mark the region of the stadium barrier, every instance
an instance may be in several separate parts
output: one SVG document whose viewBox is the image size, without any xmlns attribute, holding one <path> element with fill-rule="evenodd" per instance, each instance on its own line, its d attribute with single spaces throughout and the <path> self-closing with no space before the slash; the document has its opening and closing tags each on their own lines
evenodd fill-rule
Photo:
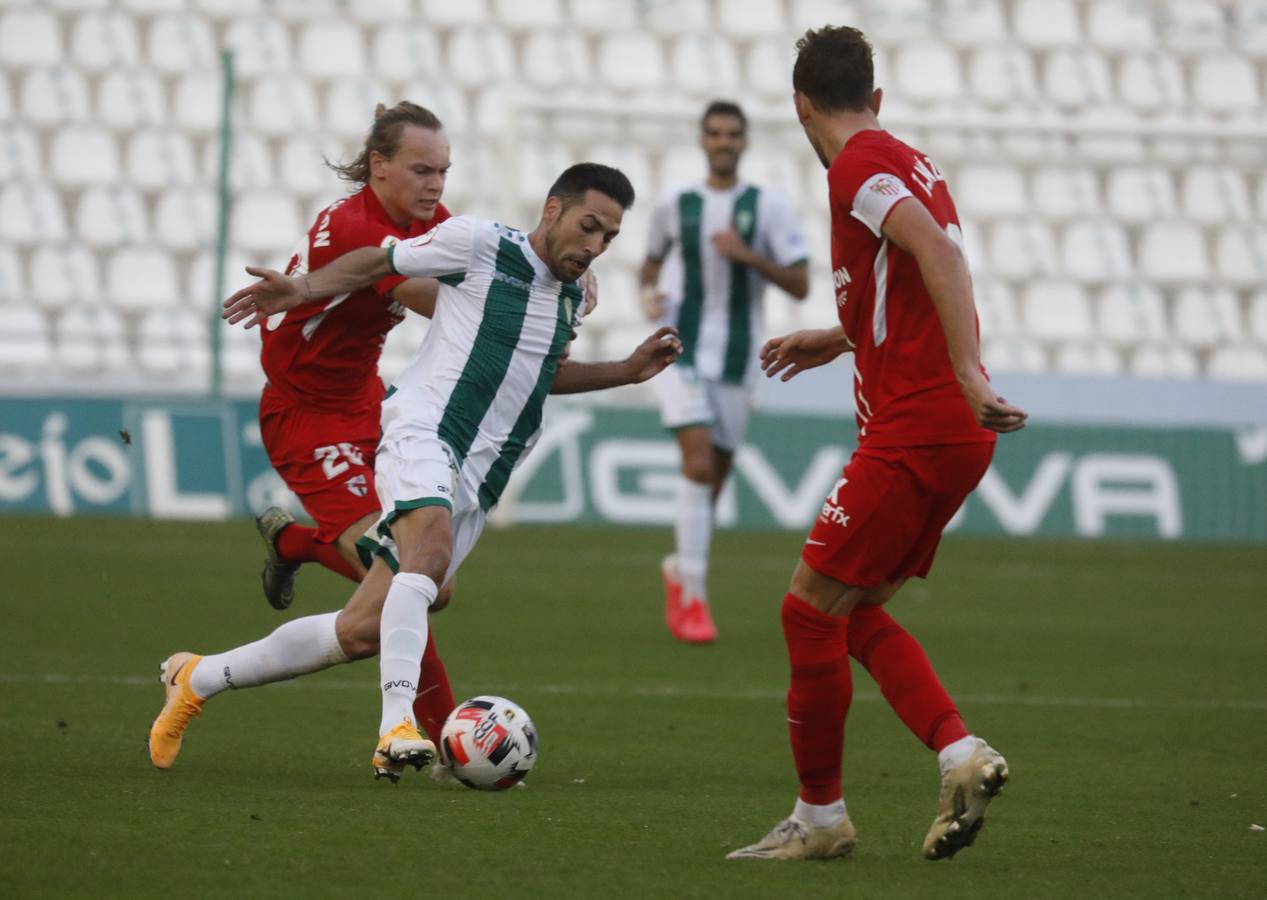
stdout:
<svg viewBox="0 0 1267 900">
<path fill-rule="evenodd" d="M 1267 541 L 1267 428 L 1186 428 L 1034 425 L 1003 439 L 991 469 L 950 526 L 962 534 Z M 299 511 L 299 505 L 271 468 L 260 442 L 255 402 L 156 399 L 0 398 L 0 513 L 50 513 L 58 516 L 112 514 L 169 519 L 212 520 L 243 516 L 275 503 Z M 558 522 L 664 525 L 670 523 L 678 451 L 653 412 L 645 409 L 558 403 L 550 406 L 540 442 L 513 479 L 495 522 Z M 726 527 L 806 529 L 837 480 L 855 435 L 839 418 L 757 411 L 746 444 L 736 456 L 734 479 L 719 503 L 719 521 Z M 340 475 L 338 455 L 329 454 L 332 478 Z M 348 483 L 349 491 L 366 491 L 366 484 Z"/>
</svg>

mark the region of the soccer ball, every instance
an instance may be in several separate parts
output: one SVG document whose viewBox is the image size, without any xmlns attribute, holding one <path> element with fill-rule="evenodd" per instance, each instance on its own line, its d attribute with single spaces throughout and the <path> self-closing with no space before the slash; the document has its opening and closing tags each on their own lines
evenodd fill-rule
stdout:
<svg viewBox="0 0 1267 900">
<path fill-rule="evenodd" d="M 480 790 L 501 790 L 514 786 L 524 778 L 536 762 L 538 750 L 538 737 L 533 723 L 522 708 L 505 698 L 484 695 L 470 699 L 458 705 L 444 723 L 441 738 L 441 751 L 453 774 L 467 787 Z"/>
</svg>

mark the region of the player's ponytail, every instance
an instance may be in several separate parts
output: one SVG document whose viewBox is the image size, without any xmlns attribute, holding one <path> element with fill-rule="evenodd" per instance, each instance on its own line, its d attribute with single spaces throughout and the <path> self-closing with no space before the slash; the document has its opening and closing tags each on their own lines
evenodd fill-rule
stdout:
<svg viewBox="0 0 1267 900">
<path fill-rule="evenodd" d="M 371 153 L 376 152 L 389 159 L 399 150 L 401 132 L 405 126 L 412 125 L 436 131 L 442 130 L 443 126 L 438 117 L 431 111 L 408 101 L 402 101 L 390 109 L 381 103 L 375 105 L 374 122 L 369 131 L 362 151 L 349 163 L 341 165 L 327 161 L 327 165 L 344 180 L 359 185 L 367 185 L 371 176 L 370 161 Z"/>
</svg>

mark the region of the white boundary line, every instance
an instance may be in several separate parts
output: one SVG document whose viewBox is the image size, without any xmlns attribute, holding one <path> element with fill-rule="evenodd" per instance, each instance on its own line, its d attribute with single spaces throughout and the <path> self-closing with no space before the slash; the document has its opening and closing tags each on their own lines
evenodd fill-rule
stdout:
<svg viewBox="0 0 1267 900">
<path fill-rule="evenodd" d="M 1134 697 L 1012 696 L 993 694 L 964 694 L 955 699 L 963 705 L 1105 709 L 1157 709 L 1267 711 L 1267 700 L 1174 700 Z M 511 693 L 539 693 L 553 695 L 650 697 L 758 701 L 784 700 L 786 688 L 714 689 L 665 685 L 617 685 L 505 684 L 495 686 L 496 690 Z M 73 675 L 52 673 L 0 673 L 0 685 L 49 685 L 129 687 L 158 687 L 158 676 Z M 376 683 L 373 679 L 355 680 L 325 678 L 278 683 L 278 685 L 318 690 L 359 690 L 373 695 Z M 882 696 L 875 692 L 855 692 L 853 699 L 866 702 L 883 702 Z"/>
</svg>

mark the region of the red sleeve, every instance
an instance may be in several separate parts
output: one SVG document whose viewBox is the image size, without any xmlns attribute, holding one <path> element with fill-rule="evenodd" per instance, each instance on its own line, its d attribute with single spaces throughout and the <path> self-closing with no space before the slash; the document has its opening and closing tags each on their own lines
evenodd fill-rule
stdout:
<svg viewBox="0 0 1267 900">
<path fill-rule="evenodd" d="M 416 222 L 410 230 L 410 237 L 423 234 L 452 217 L 451 212 L 442 204 L 437 204 L 436 213 L 432 218 L 420 223 Z M 373 284 L 373 289 L 379 294 L 385 297 L 401 283 L 407 279 L 403 276 L 393 275 L 382 278 Z"/>
</svg>

